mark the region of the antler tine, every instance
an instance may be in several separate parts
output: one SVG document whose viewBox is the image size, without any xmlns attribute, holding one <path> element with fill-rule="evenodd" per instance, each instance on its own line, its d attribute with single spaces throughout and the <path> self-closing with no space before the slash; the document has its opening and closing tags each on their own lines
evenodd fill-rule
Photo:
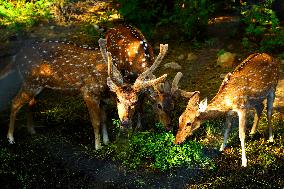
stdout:
<svg viewBox="0 0 284 189">
<path fill-rule="evenodd" d="M 160 52 L 152 66 L 139 75 L 139 76 L 136 80 L 136 81 L 139 80 L 145 80 L 145 79 L 149 74 L 153 73 L 153 72 L 159 65 L 163 59 L 168 49 L 168 44 L 160 44 Z"/>
<path fill-rule="evenodd" d="M 178 89 L 178 84 L 180 80 L 183 75 L 181 72 L 178 72 L 174 78 L 172 84 L 171 92 L 172 94 L 176 92 Z"/>
<path fill-rule="evenodd" d="M 138 77 L 133 85 L 133 88 L 137 90 L 144 88 L 148 86 L 157 84 L 158 83 L 163 81 L 167 76 L 167 74 L 165 74 L 162 76 L 156 79 L 152 79 L 146 82 L 145 80 L 147 76 L 152 74 L 152 73 L 158 66 L 163 59 L 168 49 L 168 44 L 162 45 L 164 44 L 160 44 L 160 52 L 153 65 L 145 71 L 138 76 L 140 77 Z"/>
<path fill-rule="evenodd" d="M 123 84 L 123 78 L 120 72 L 113 63 L 111 53 L 109 52 L 107 52 L 107 57 L 108 71 L 108 75 L 111 80 L 114 79 L 116 82 L 117 83 L 121 85 Z"/>
<path fill-rule="evenodd" d="M 108 71 L 108 75 L 111 79 L 112 77 L 112 70 L 113 66 L 112 68 L 113 64 L 111 54 L 110 52 L 107 53 L 107 57 Z"/>
<path fill-rule="evenodd" d="M 171 93 L 173 94 L 177 92 L 178 91 L 180 95 L 186 98 L 191 98 L 195 93 L 199 93 L 199 91 L 189 92 L 186 91 L 178 88 L 178 84 L 180 80 L 183 75 L 181 72 L 178 72 L 174 78 L 172 84 Z"/>
<path fill-rule="evenodd" d="M 103 59 L 105 63 L 108 63 L 108 58 L 107 60 L 108 56 L 106 48 L 107 40 L 105 39 L 100 38 L 98 41 L 100 47 L 100 51 L 102 55 Z"/>
<path fill-rule="evenodd" d="M 137 85 L 134 85 L 134 89 L 137 90 L 144 88 L 148 88 L 146 87 L 157 85 L 155 84 L 160 83 L 162 82 L 166 79 L 167 75 L 168 74 L 165 74 L 159 77 L 160 78 L 150 80 L 146 82 L 142 82 Z"/>
</svg>

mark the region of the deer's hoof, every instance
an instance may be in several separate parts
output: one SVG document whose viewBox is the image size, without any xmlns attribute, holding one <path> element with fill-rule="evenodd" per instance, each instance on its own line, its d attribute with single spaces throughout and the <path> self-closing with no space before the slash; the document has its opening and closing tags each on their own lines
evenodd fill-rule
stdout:
<svg viewBox="0 0 284 189">
<path fill-rule="evenodd" d="M 109 139 L 103 139 L 103 141 L 104 145 L 108 145 L 109 143 Z"/>
<path fill-rule="evenodd" d="M 15 137 L 11 136 L 6 137 L 8 138 L 8 142 L 11 144 L 15 144 L 14 138 Z"/>
<path fill-rule="evenodd" d="M 247 167 L 247 159 L 243 160 L 242 161 L 242 167 Z"/>
<path fill-rule="evenodd" d="M 219 150 L 220 152 L 224 151 L 224 150 L 226 146 L 227 145 L 222 144 Z"/>
<path fill-rule="evenodd" d="M 266 141 L 269 143 L 273 143 L 274 141 L 273 137 L 268 137 L 270 138 Z"/>
<path fill-rule="evenodd" d="M 95 147 L 96 150 L 100 150 L 102 148 L 101 144 L 96 144 Z"/>
</svg>

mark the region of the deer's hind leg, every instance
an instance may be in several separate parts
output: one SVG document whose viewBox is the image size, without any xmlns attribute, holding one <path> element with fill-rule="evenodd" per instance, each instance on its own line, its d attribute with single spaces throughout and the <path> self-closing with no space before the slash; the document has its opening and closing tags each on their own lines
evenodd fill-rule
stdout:
<svg viewBox="0 0 284 189">
<path fill-rule="evenodd" d="M 269 140 L 267 141 L 272 142 L 273 142 L 273 137 L 271 123 L 272 112 L 274 99 L 275 99 L 275 90 L 271 90 L 268 95 L 267 98 L 267 116 L 269 131 Z"/>
<path fill-rule="evenodd" d="M 106 145 L 108 145 L 109 141 L 108 133 L 107 131 L 106 120 L 106 116 L 105 105 L 101 105 L 100 115 L 101 119 L 101 123 L 103 139 L 103 143 Z"/>
<path fill-rule="evenodd" d="M 83 94 L 83 98 L 85 102 L 88 109 L 89 114 L 94 131 L 95 139 L 95 148 L 96 150 L 101 149 L 102 145 L 101 147 L 100 127 L 100 118 L 101 114 L 100 105 L 100 101 L 98 98 L 94 98 L 93 95 L 83 90 L 82 92 Z"/>
<path fill-rule="evenodd" d="M 256 112 L 255 112 L 253 124 L 252 128 L 250 132 L 250 136 L 251 135 L 255 134 L 257 127 L 258 124 L 260 119 L 261 114 L 264 108 L 264 105 L 261 101 L 261 103 L 257 104 L 255 107 Z"/>
<path fill-rule="evenodd" d="M 12 103 L 11 109 L 10 118 L 9 128 L 7 136 L 9 143 L 13 144 L 14 143 L 14 139 L 13 134 L 14 133 L 15 121 L 17 113 L 24 104 L 30 101 L 33 97 L 30 94 L 26 93 L 28 92 L 20 91 L 13 100 Z"/>
</svg>

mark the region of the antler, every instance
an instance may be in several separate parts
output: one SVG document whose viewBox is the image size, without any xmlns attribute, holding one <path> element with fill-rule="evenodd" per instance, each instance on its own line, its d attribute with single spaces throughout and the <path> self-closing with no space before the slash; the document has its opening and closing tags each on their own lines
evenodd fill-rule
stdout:
<svg viewBox="0 0 284 189">
<path fill-rule="evenodd" d="M 178 89 L 178 84 L 180 80 L 183 75 L 181 72 L 178 72 L 174 78 L 172 84 L 171 92 L 172 94 L 176 92 Z"/>
<path fill-rule="evenodd" d="M 186 98 L 191 98 L 193 95 L 194 94 L 198 92 L 199 91 L 189 92 L 188 92 L 178 88 L 178 84 L 180 80 L 183 75 L 181 72 L 178 72 L 173 80 L 172 84 L 171 93 L 174 94 L 177 92 L 179 92 L 180 95 Z"/>
<path fill-rule="evenodd" d="M 107 54 L 108 71 L 108 73 L 109 78 L 108 76 L 109 79 L 107 80 L 111 80 L 113 83 L 112 79 L 114 79 L 118 84 L 122 85 L 123 83 L 123 78 L 120 72 L 116 67 L 117 66 L 113 65 L 111 53 L 109 51 Z"/>
<path fill-rule="evenodd" d="M 105 62 L 106 63 L 108 63 L 107 58 L 108 57 L 106 48 L 107 40 L 105 39 L 100 38 L 98 41 L 100 47 L 100 51 Z"/>
<path fill-rule="evenodd" d="M 148 80 L 150 81 L 145 81 L 147 77 L 148 76 L 152 74 L 153 72 L 159 65 L 163 59 L 168 49 L 168 44 L 162 45 L 164 44 L 160 44 L 160 52 L 153 65 L 142 73 L 139 76 L 136 80 L 133 86 L 134 89 L 138 90 L 142 88 L 148 87 L 149 86 L 154 85 L 158 83 L 163 81 L 167 76 L 167 74 L 165 74 L 160 77 L 156 79 Z"/>
</svg>

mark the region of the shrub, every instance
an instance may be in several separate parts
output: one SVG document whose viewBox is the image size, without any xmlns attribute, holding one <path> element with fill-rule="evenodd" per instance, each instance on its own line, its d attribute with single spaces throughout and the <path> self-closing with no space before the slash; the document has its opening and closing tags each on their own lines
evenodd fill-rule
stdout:
<svg viewBox="0 0 284 189">
<path fill-rule="evenodd" d="M 206 167 L 210 168 L 214 167 L 212 162 L 203 152 L 203 148 L 201 144 L 195 141 L 189 141 L 181 145 L 176 145 L 173 143 L 175 139 L 174 134 L 165 132 L 160 133 L 150 132 L 140 132 L 135 134 L 130 140 L 128 146 L 125 150 L 119 152 L 118 159 L 122 160 L 123 164 L 131 168 L 135 168 L 143 166 L 154 169 L 158 169 L 164 171 L 173 168 L 183 166 L 194 168 L 199 167 Z"/>
<path fill-rule="evenodd" d="M 275 13 L 271 8 L 272 0 L 267 0 L 262 3 L 250 5 L 246 3 L 242 3 L 242 9 L 241 13 L 243 17 L 242 17 L 241 21 L 245 26 L 245 35 L 243 39 L 243 45 L 248 48 L 249 42 L 253 42 L 258 44 L 260 51 L 272 51 L 281 48 L 283 48 L 284 44 L 284 31 L 279 25 L 279 21 Z"/>
<path fill-rule="evenodd" d="M 119 11 L 126 21 L 138 26 L 146 35 L 150 36 L 153 34 L 155 26 L 164 26 L 167 28 L 173 24 L 175 32 L 174 35 L 179 34 L 186 39 L 190 39 L 195 37 L 199 35 L 206 30 L 209 14 L 213 12 L 213 5 L 207 0 L 179 0 L 169 3 L 169 1 L 165 1 L 159 2 L 152 0 L 141 1 L 137 0 L 118 0 L 120 5 Z"/>
<path fill-rule="evenodd" d="M 51 16 L 49 9 L 49 7 L 52 3 L 52 1 L 48 0 L 28 1 L 24 0 L 12 1 L 2 0 L 4 1 L 0 1 L 0 26 L 6 27 L 9 29 L 15 30 L 17 31 L 21 29 L 26 27 L 30 27 L 37 23 L 40 20 L 44 18 L 50 18 Z"/>
</svg>

